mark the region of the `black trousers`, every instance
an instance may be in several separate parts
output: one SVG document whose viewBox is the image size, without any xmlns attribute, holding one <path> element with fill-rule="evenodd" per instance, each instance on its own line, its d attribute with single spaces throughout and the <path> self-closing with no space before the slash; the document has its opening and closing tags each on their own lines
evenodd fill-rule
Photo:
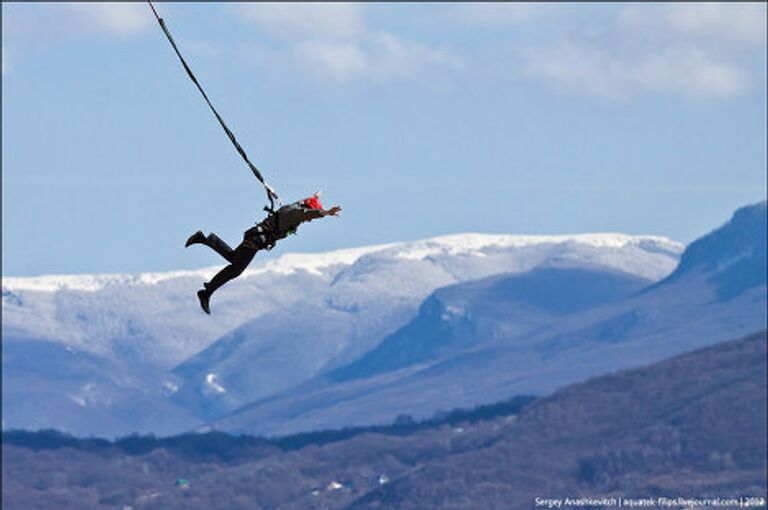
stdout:
<svg viewBox="0 0 768 510">
<path fill-rule="evenodd" d="M 251 262 L 257 252 L 265 247 L 265 241 L 263 236 L 255 235 L 248 236 L 252 229 L 247 231 L 243 241 L 234 250 L 223 240 L 213 233 L 209 234 L 206 239 L 205 244 L 216 252 L 230 263 L 221 270 L 212 278 L 210 282 L 204 284 L 209 295 L 229 281 L 239 276 Z"/>
</svg>

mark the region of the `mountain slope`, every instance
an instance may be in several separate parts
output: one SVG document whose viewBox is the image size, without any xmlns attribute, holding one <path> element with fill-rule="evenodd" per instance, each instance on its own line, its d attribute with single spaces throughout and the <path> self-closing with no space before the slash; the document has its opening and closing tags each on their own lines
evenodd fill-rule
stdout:
<svg viewBox="0 0 768 510">
<path fill-rule="evenodd" d="M 127 367 L 97 355 L 72 348 L 66 348 L 53 342 L 29 340 L 19 341 L 4 339 L 2 349 L 3 397 L 2 402 L 3 428 L 13 427 L 34 430 L 55 426 L 60 430 L 79 434 L 109 437 L 134 433 L 169 434 L 192 427 L 198 422 L 195 416 L 167 399 L 164 394 L 175 388 L 174 378 L 137 367 Z"/>
<path fill-rule="evenodd" d="M 744 291 L 765 284 L 768 274 L 768 243 L 766 229 L 766 201 L 736 211 L 731 220 L 725 225 L 687 247 L 676 270 L 660 284 L 672 283 L 693 273 L 707 274 L 707 281 L 714 285 L 717 298 L 724 301 L 730 299 Z"/>
<path fill-rule="evenodd" d="M 331 371 L 326 377 L 335 382 L 367 377 L 435 359 L 449 351 L 473 346 L 488 338 L 510 334 L 509 325 L 514 323 L 514 332 L 518 334 L 539 327 L 561 316 L 626 298 L 652 283 L 652 281 L 612 270 L 543 266 L 519 275 L 495 276 L 480 280 L 439 289 L 423 303 L 416 319 L 385 339 L 374 349 L 353 363 Z"/>
<path fill-rule="evenodd" d="M 256 264 L 214 296 L 210 318 L 201 312 L 194 294 L 202 281 L 210 278 L 216 269 L 130 275 L 85 275 L 3 278 L 3 342 L 13 342 L 16 354 L 27 348 L 32 361 L 37 340 L 93 355 L 122 376 L 105 380 L 95 365 L 83 366 L 80 374 L 34 371 L 34 381 L 17 379 L 21 374 L 10 369 L 3 376 L 3 398 L 7 402 L 4 427 L 33 423 L 53 427 L 62 424 L 85 424 L 90 434 L 90 423 L 104 422 L 113 405 L 115 414 L 140 416 L 148 401 L 130 410 L 130 396 L 137 388 L 125 381 L 143 381 L 141 390 L 149 398 L 164 400 L 148 407 L 162 409 L 168 406 L 175 411 L 179 405 L 202 419 L 210 419 L 246 403 L 300 383 L 325 370 L 351 362 L 415 316 L 420 302 L 438 287 L 510 271 L 524 271 L 546 261 L 560 259 L 582 263 L 599 262 L 655 281 L 672 272 L 683 247 L 660 237 L 595 234 L 567 236 L 519 236 L 462 234 L 425 240 L 359 248 L 319 254 L 290 254 Z M 85 387 L 104 398 L 73 407 L 69 395 Z M 65 402 L 46 411 L 20 402 L 51 398 L 56 394 Z M 123 433 L 123 427 L 115 427 L 115 434 Z M 78 427 L 67 429 L 78 434 Z"/>
<path fill-rule="evenodd" d="M 505 333 L 467 337 L 466 323 L 458 321 L 455 329 L 445 323 L 435 336 L 465 347 L 442 354 L 437 350 L 405 362 L 398 358 L 395 363 L 386 351 L 373 352 L 364 358 L 365 368 L 353 374 L 357 377 L 320 377 L 279 394 L 251 404 L 210 425 L 217 429 L 266 433 L 286 433 L 313 429 L 387 422 L 403 411 L 420 418 L 439 410 L 491 402 L 509 394 L 546 394 L 562 386 L 611 370 L 636 366 L 764 328 L 766 324 L 766 279 L 742 283 L 744 274 L 764 275 L 765 256 L 766 211 L 764 202 L 738 211 L 727 224 L 692 244 L 693 254 L 675 275 L 637 294 L 616 302 L 564 315 L 533 328 L 521 327 L 520 316 L 512 314 L 507 322 L 491 328 Z M 403 332 L 430 321 L 428 306 Z M 721 289 L 741 289 L 723 300 Z M 476 321 L 494 325 L 494 317 L 485 317 Z M 428 333 L 422 331 L 419 340 L 431 341 Z M 518 306 L 513 298 L 510 307 Z"/>
<path fill-rule="evenodd" d="M 756 335 L 676 357 L 648 367 L 617 373 L 566 388 L 530 406 L 506 432 L 484 442 L 483 447 L 433 460 L 401 478 L 362 497 L 347 508 L 518 508 L 531 507 L 535 498 L 594 497 L 723 497 L 765 496 L 767 399 L 766 392 L 766 333 Z"/>
<path fill-rule="evenodd" d="M 363 256 L 350 266 L 340 270 L 325 288 L 309 288 L 303 299 L 274 313 L 267 314 L 236 329 L 197 355 L 177 367 L 173 372 L 187 381 L 173 399 L 209 418 L 217 416 L 260 398 L 265 398 L 301 383 L 329 369 L 346 364 L 373 348 L 385 337 L 413 318 L 419 304 L 434 288 L 505 272 L 522 272 L 541 265 L 568 264 L 579 267 L 598 265 L 656 280 L 674 263 L 674 245 L 657 238 L 624 236 L 615 234 L 594 234 L 575 236 L 453 236 L 407 245 L 401 245 Z M 216 381 L 215 389 L 210 388 L 212 378 Z"/>
</svg>

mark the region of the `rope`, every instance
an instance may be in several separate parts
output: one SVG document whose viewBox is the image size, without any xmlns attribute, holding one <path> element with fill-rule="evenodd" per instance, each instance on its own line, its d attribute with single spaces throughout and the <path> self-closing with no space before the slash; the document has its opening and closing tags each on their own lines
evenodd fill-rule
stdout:
<svg viewBox="0 0 768 510">
<path fill-rule="evenodd" d="M 189 77 L 199 90 L 206 102 L 212 112 L 237 151 L 248 166 L 256 178 L 262 183 L 265 188 L 270 204 L 269 210 L 273 212 L 275 204 L 275 200 L 280 201 L 279 197 L 272 187 L 266 182 L 261 173 L 251 161 L 231 130 L 230 130 L 221 116 L 210 101 L 206 93 L 179 50 L 163 19 L 159 16 L 152 3 L 151 0 L 147 0 L 152 11 L 159 24 L 174 50 Z"/>
</svg>

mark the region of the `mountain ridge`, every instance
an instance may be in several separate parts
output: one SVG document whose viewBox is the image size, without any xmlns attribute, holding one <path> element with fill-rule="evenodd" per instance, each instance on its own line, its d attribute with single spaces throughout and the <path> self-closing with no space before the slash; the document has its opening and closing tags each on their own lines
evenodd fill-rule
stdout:
<svg viewBox="0 0 768 510">
<path fill-rule="evenodd" d="M 71 432 L 119 435 L 133 430 L 144 433 L 152 429 L 138 418 L 143 414 L 165 415 L 169 404 L 178 407 L 182 416 L 192 412 L 202 421 L 299 383 L 328 368 L 350 362 L 414 316 L 421 301 L 437 287 L 509 271 L 521 271 L 547 261 L 570 260 L 582 264 L 600 262 L 657 279 L 673 271 L 682 247 L 676 242 L 656 236 L 632 236 L 621 234 L 588 234 L 557 236 L 459 234 L 422 240 L 340 250 L 324 254 L 289 254 L 255 263 L 249 271 L 217 293 L 212 302 L 213 317 L 201 313 L 194 293 L 215 268 L 192 271 L 91 276 L 71 275 L 28 278 L 3 278 L 3 336 L 18 354 L 35 346 L 27 341 L 51 343 L 50 349 L 67 354 L 57 359 L 74 369 L 79 366 L 78 353 L 96 356 L 83 377 L 70 377 L 73 371 L 36 372 L 35 380 L 25 379 L 24 399 L 15 397 L 13 391 L 22 391 L 19 374 L 4 363 L 4 401 L 18 403 L 6 409 L 4 426 L 59 424 Z M 130 417 L 110 432 L 98 425 L 105 420 L 87 418 L 107 412 Z M 157 398 L 157 409 L 135 410 L 133 402 L 146 402 L 146 394 Z M 183 430 L 190 429 L 186 418 L 177 425 Z M 173 423 L 161 428 L 165 434 L 173 429 Z M 58 411 L 42 414 L 44 405 Z M 102 397 L 83 399 L 84 394 Z M 128 383 L 140 380 L 147 384 Z"/>
<path fill-rule="evenodd" d="M 461 233 L 416 240 L 348 248 L 323 252 L 287 253 L 274 259 L 255 263 L 243 273 L 243 279 L 266 272 L 282 273 L 303 270 L 313 272 L 318 268 L 341 264 L 350 264 L 367 254 L 393 249 L 399 250 L 396 256 L 403 258 L 419 259 L 438 253 L 442 250 L 455 253 L 471 253 L 483 248 L 496 247 L 517 247 L 538 244 L 573 242 L 600 247 L 623 247 L 629 244 L 635 244 L 674 255 L 682 251 L 684 245 L 663 236 L 635 235 L 608 232 L 602 233 L 548 235 L 532 235 Z M 2 287 L 12 292 L 22 290 L 49 292 L 66 289 L 75 290 L 98 290 L 110 285 L 153 285 L 173 278 L 192 277 L 210 278 L 222 265 L 217 265 L 197 269 L 156 272 L 85 274 L 55 274 L 35 276 L 2 276 Z"/>
</svg>

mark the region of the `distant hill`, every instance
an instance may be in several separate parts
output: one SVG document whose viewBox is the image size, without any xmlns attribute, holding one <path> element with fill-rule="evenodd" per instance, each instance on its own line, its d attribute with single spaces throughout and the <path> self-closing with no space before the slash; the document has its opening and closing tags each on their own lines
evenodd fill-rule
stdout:
<svg viewBox="0 0 768 510">
<path fill-rule="evenodd" d="M 725 225 L 702 238 L 697 240 L 687 247 L 676 270 L 660 284 L 669 284 L 695 273 L 706 274 L 709 282 L 714 284 L 717 298 L 721 300 L 728 300 L 749 289 L 765 285 L 768 275 L 768 229 L 766 222 L 768 203 L 762 202 L 752 206 L 744 207 L 736 211 L 730 221 Z"/>
<path fill-rule="evenodd" d="M 767 337 L 764 332 L 691 352 L 641 368 L 617 372 L 568 387 L 522 408 L 514 407 L 506 413 L 491 412 L 484 418 L 469 412 L 463 420 L 440 419 L 432 426 L 397 435 L 394 431 L 408 427 L 409 419 L 389 429 L 340 433 L 329 443 L 330 432 L 293 446 L 272 440 L 211 434 L 163 439 L 128 438 L 120 443 L 59 437 L 51 434 L 20 434 L 3 444 L 3 508 L 8 510 L 140 508 L 231 509 L 477 509 L 533 508 L 535 497 L 766 497 L 766 417 Z"/>
<path fill-rule="evenodd" d="M 504 328 L 512 328 L 514 334 L 530 331 L 562 316 L 617 301 L 628 297 L 651 284 L 652 281 L 605 267 L 562 267 L 553 264 L 538 267 L 522 274 L 494 276 L 484 279 L 437 289 L 423 304 L 416 319 L 385 339 L 375 348 L 356 361 L 328 373 L 327 378 L 337 382 L 366 377 L 437 359 L 442 355 L 479 344 L 488 337 L 511 333 Z"/>
<path fill-rule="evenodd" d="M 766 332 L 680 356 L 645 368 L 621 372 L 565 388 L 529 407 L 509 432 L 486 443 L 484 447 L 437 459 L 397 480 L 362 497 L 347 508 L 415 509 L 432 508 L 529 508 L 536 497 L 715 497 L 766 496 L 767 457 Z"/>
</svg>

